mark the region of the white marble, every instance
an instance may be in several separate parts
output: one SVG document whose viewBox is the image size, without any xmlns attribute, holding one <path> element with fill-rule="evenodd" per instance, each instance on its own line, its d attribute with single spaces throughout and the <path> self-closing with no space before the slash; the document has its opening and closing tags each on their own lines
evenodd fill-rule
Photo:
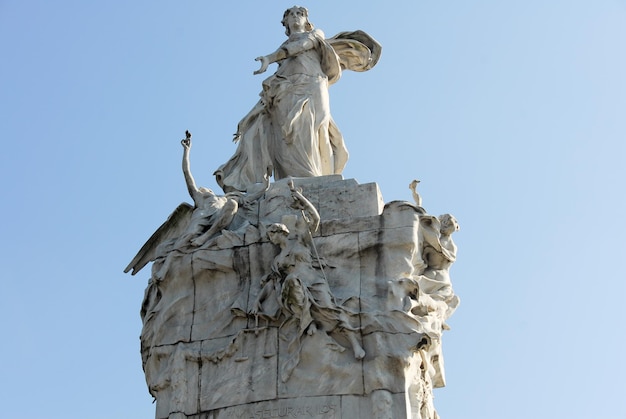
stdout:
<svg viewBox="0 0 626 419">
<path fill-rule="evenodd" d="M 277 409 L 295 408 L 313 397 L 355 396 L 351 405 L 362 417 L 435 418 L 432 390 L 445 384 L 441 336 L 459 300 L 451 288 L 449 270 L 457 255 L 451 235 L 459 226 L 452 216 L 433 217 L 423 209 L 404 201 L 395 201 L 366 216 L 339 218 L 343 211 L 325 208 L 331 218 L 325 220 L 307 195 L 319 196 L 321 189 L 333 196 L 339 191 L 376 204 L 381 199 L 377 186 L 364 189 L 355 180 L 342 180 L 332 176 L 279 181 L 270 185 L 266 193 L 257 200 L 258 217 L 247 219 L 247 228 L 225 229 L 214 239 L 197 248 L 170 237 L 180 247 L 171 246 L 155 259 L 143 306 L 142 357 L 149 389 L 157 401 L 157 418 L 172 418 L 181 412 L 188 417 L 221 417 L 236 406 L 254 409 L 262 402 Z M 330 410 L 320 417 L 354 418 L 345 405 L 340 409 Z M 328 207 L 345 205 L 338 200 L 319 200 Z M 170 263 L 164 274 L 163 264 Z"/>
<path fill-rule="evenodd" d="M 234 190 L 247 191 L 250 184 L 262 182 L 264 177 L 273 174 L 275 179 L 341 174 L 348 159 L 348 153 L 343 137 L 331 115 L 329 100 L 328 87 L 340 78 L 342 70 L 367 71 L 375 65 L 380 55 L 381 49 L 379 44 L 363 31 L 343 32 L 327 39 L 322 31 L 316 28 L 308 21 L 308 9 L 295 6 L 285 11 L 282 22 L 288 39 L 273 52 L 255 59 L 262 64 L 255 74 L 265 73 L 271 63 L 279 63 L 276 72 L 262 82 L 261 99 L 239 123 L 235 137 L 238 147 L 232 158 L 215 171 L 216 180 L 226 193 Z"/>
<path fill-rule="evenodd" d="M 404 201 L 384 202 L 377 184 L 342 179 L 341 173 L 348 156 L 344 141 L 331 116 L 327 86 L 338 80 L 342 70 L 368 71 L 380 57 L 380 45 L 363 31 L 343 32 L 329 39 L 309 22 L 307 9 L 293 6 L 282 18 L 288 38 L 276 51 L 257 58 L 261 65 L 256 74 L 264 73 L 272 63 L 279 63 L 276 72 L 264 81 L 260 102 L 239 122 L 235 155 L 215 172 L 225 196 L 195 184 L 190 161 L 191 133 L 181 141 L 183 178 L 193 204 L 181 203 L 143 246 L 124 271 L 136 274 L 152 261 L 150 278 L 142 305 L 141 355 L 149 392 L 156 398 L 156 419 L 208 419 L 242 417 L 287 417 L 389 419 L 437 419 L 432 389 L 446 385 L 441 339 L 449 318 L 460 304 L 449 278 L 458 250 L 451 236 L 460 226 L 452 215 L 432 216 L 424 209 L 415 179 L 409 185 L 415 204 Z"/>
</svg>

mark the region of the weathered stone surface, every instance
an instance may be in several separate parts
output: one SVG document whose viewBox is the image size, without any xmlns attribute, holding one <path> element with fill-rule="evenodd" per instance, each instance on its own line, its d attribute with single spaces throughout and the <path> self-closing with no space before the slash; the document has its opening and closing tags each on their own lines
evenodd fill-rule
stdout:
<svg viewBox="0 0 626 419">
<path fill-rule="evenodd" d="M 431 389 L 445 385 L 441 336 L 460 300 L 453 292 L 449 272 L 458 251 L 451 237 L 459 225 L 449 213 L 435 218 L 424 210 L 415 180 L 409 184 L 415 204 L 398 200 L 385 205 L 378 186 L 340 177 L 349 156 L 342 137 L 330 113 L 328 87 L 338 80 L 343 70 L 368 71 L 379 61 L 381 46 L 364 31 L 342 32 L 329 39 L 309 22 L 307 9 L 295 6 L 285 11 L 282 22 L 289 38 L 273 52 L 257 58 L 261 67 L 254 74 L 264 73 L 272 63 L 280 63 L 274 75 L 264 79 L 260 100 L 236 127 L 237 150 L 231 159 L 214 172 L 225 196 L 195 184 L 190 165 L 191 132 L 183 140 L 182 172 L 193 204 L 181 203 L 144 245 L 124 271 L 135 273 L 154 261 L 142 308 L 141 354 L 149 391 L 156 398 L 156 419 L 276 418 L 281 417 L 403 419 L 437 419 Z"/>
<path fill-rule="evenodd" d="M 249 291 L 250 281 L 246 280 L 249 276 L 248 250 L 243 247 L 223 250 L 194 252 L 192 261 L 195 299 L 192 333 L 192 340 L 197 341 L 206 339 L 233 335 L 246 326 L 246 320 L 242 318 L 233 316 L 230 310 L 240 297 Z"/>
<path fill-rule="evenodd" d="M 211 341 L 212 345 L 203 345 L 203 359 L 200 384 L 201 389 L 200 402 L 200 411 L 208 411 L 231 406 L 235 406 L 265 400 L 274 400 L 277 396 L 277 362 L 278 352 L 276 347 L 278 339 L 276 328 L 267 328 L 260 330 L 244 330 L 228 343 L 233 345 L 233 353 L 220 358 L 215 356 L 222 348 L 219 342 Z"/>
<path fill-rule="evenodd" d="M 300 397 L 296 399 L 285 399 L 256 403 L 245 406 L 221 410 L 215 413 L 212 419 L 241 418 L 272 418 L 305 417 L 319 419 L 336 419 L 341 418 L 341 397 L 337 396 L 324 396 L 322 397 Z M 197 419 L 205 419 L 201 417 Z"/>
<path fill-rule="evenodd" d="M 400 200 L 383 206 L 374 205 L 380 198 L 377 186 L 364 188 L 373 195 L 358 199 L 373 203 L 367 211 L 379 210 L 378 214 L 350 213 L 346 219 L 331 207 L 345 202 L 317 199 L 331 219 L 322 218 L 305 194 L 315 195 L 328 183 L 332 190 L 345 190 L 344 196 L 357 196 L 364 191 L 354 180 L 344 181 L 335 176 L 275 182 L 255 204 L 261 214 L 232 230 L 226 230 L 203 246 L 170 250 L 156 260 L 143 307 L 142 355 L 149 389 L 157 400 L 157 418 L 183 418 L 262 417 L 266 415 L 314 411 L 317 417 L 356 418 L 435 418 L 431 389 L 445 385 L 441 339 L 444 321 L 459 301 L 449 288 L 448 263 L 457 251 L 448 236 L 457 226 L 427 215 L 422 208 Z M 287 284 L 302 286 L 303 301 Z M 419 284 L 428 280 L 433 293 L 424 293 Z M 439 239 L 448 250 L 433 251 Z"/>
<path fill-rule="evenodd" d="M 151 377 L 150 388 L 156 399 L 156 419 L 174 418 L 192 414 L 198 411 L 199 368 L 200 343 L 179 343 L 175 345 L 167 345 L 154 348 L 148 361 L 144 366 L 146 375 Z"/>
<path fill-rule="evenodd" d="M 339 175 L 323 176 L 324 182 L 320 182 L 318 178 L 291 178 L 296 186 L 300 188 L 309 201 L 316 207 L 322 220 L 330 220 L 349 219 L 379 215 L 384 207 L 383 199 L 377 184 L 373 183 L 360 185 L 353 179 L 345 180 Z M 285 198 L 281 186 L 286 186 L 289 179 L 282 179 L 273 184 L 274 188 L 267 191 L 263 200 L 259 205 L 259 218 L 269 222 L 280 222 L 280 218 L 285 207 Z"/>
<path fill-rule="evenodd" d="M 167 256 L 178 269 L 170 270 L 160 282 L 151 279 L 147 289 L 142 307 L 142 315 L 144 323 L 144 327 L 141 338 L 143 347 L 150 347 L 191 341 L 191 328 L 193 324 L 194 294 L 194 288 L 191 259 L 192 254 L 181 254 L 174 251 Z M 159 259 L 153 266 L 153 272 L 159 271 L 164 261 Z"/>
</svg>

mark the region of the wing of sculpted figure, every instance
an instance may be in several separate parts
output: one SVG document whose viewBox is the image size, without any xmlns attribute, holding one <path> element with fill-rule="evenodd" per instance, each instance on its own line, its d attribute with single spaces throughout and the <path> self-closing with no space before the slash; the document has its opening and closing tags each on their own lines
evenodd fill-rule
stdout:
<svg viewBox="0 0 626 419">
<path fill-rule="evenodd" d="M 170 215 L 167 219 L 152 235 L 141 248 L 137 254 L 125 269 L 124 272 L 127 273 L 132 269 L 131 275 L 134 275 L 142 269 L 146 264 L 155 260 L 159 255 L 157 251 L 158 246 L 166 241 L 180 237 L 186 230 L 191 218 L 194 207 L 187 203 L 181 203 Z"/>
</svg>

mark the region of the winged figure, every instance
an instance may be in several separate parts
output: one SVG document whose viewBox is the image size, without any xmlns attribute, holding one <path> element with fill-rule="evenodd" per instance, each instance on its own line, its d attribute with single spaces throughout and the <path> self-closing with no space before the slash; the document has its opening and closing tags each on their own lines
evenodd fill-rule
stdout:
<svg viewBox="0 0 626 419">
<path fill-rule="evenodd" d="M 167 219 L 146 242 L 124 271 L 126 273 L 132 270 L 132 275 L 136 274 L 148 263 L 166 254 L 174 249 L 193 249 L 202 246 L 230 226 L 241 205 L 246 205 L 262 196 L 270 185 L 267 176 L 262 184 L 252 185 L 248 188 L 247 194 L 237 192 L 221 196 L 216 195 L 211 189 L 197 186 L 190 169 L 189 155 L 191 146 L 191 133 L 187 130 L 186 138 L 181 141 L 184 150 L 183 154 L 182 165 L 183 172 L 189 193 L 194 202 L 193 206 L 187 203 L 181 203 Z"/>
</svg>

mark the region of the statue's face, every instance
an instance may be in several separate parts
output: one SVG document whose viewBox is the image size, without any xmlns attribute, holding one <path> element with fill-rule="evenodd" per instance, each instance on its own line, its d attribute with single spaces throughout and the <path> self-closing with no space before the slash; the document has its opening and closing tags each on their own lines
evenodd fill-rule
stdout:
<svg viewBox="0 0 626 419">
<path fill-rule="evenodd" d="M 454 217 L 450 215 L 451 216 L 445 217 L 442 221 L 442 231 L 448 233 L 446 234 L 451 234 L 454 232 L 459 230 L 459 225 L 457 221 Z"/>
<path fill-rule="evenodd" d="M 299 8 L 295 7 L 288 10 L 286 18 L 286 25 L 290 28 L 291 32 L 300 32 L 305 30 L 306 25 L 307 21 L 307 17 L 305 16 L 305 12 Z"/>
<path fill-rule="evenodd" d="M 277 244 L 277 233 L 275 232 L 268 232 L 267 234 L 270 241 L 271 242 L 275 244 Z"/>
<path fill-rule="evenodd" d="M 281 243 L 286 239 L 287 233 L 281 230 L 276 230 L 278 231 L 270 231 L 267 233 L 270 241 L 271 242 L 277 245 Z"/>
</svg>

